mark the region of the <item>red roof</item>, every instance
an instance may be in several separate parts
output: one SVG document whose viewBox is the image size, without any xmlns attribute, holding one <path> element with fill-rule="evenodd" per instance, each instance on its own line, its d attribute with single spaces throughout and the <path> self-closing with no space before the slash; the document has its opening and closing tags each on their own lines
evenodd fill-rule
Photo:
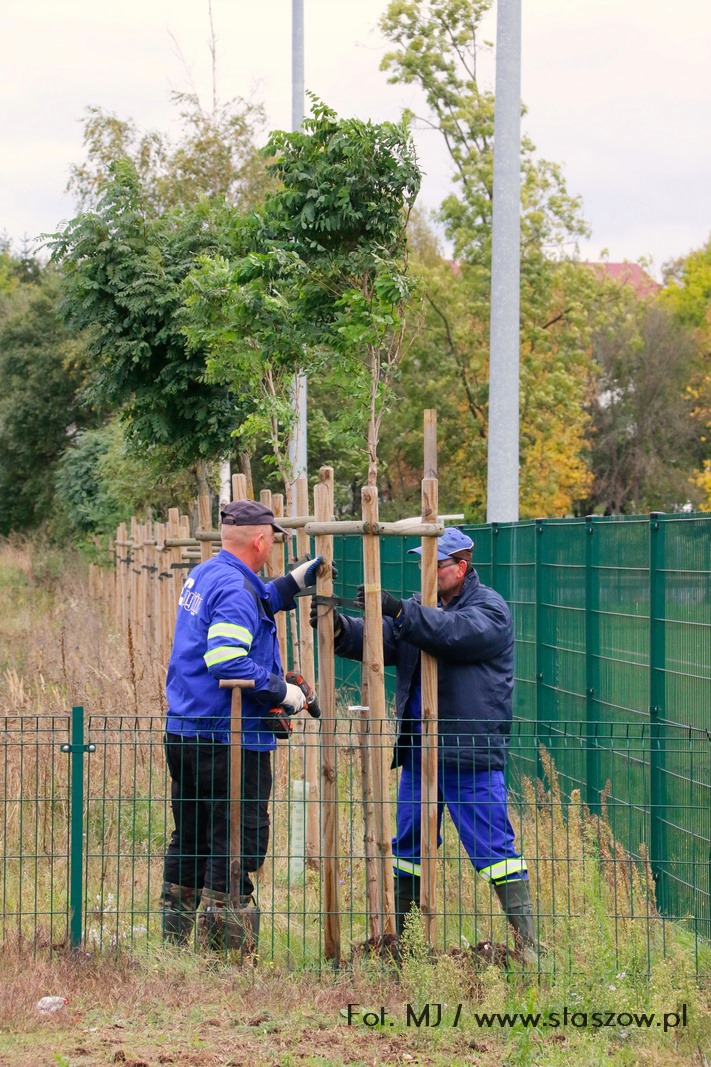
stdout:
<svg viewBox="0 0 711 1067">
<path fill-rule="evenodd" d="M 594 269 L 601 276 L 605 275 L 618 284 L 631 287 L 639 299 L 647 299 L 656 296 L 662 288 L 639 264 L 629 262 L 615 263 L 608 262 L 594 263 L 589 262 L 584 264 Z"/>
</svg>

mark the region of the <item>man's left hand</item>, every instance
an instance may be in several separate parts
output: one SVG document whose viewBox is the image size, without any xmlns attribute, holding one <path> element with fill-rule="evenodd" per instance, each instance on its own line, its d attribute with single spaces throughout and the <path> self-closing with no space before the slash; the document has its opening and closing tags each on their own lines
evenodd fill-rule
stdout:
<svg viewBox="0 0 711 1067">
<path fill-rule="evenodd" d="M 318 572 L 323 562 L 323 557 L 320 555 L 313 560 L 308 560 L 298 566 L 289 572 L 295 580 L 300 591 L 315 586 Z M 333 562 L 331 566 L 332 577 L 335 581 L 338 575 L 337 567 Z"/>
<path fill-rule="evenodd" d="M 401 614 L 403 605 L 401 600 L 395 597 L 386 590 L 381 590 L 381 607 L 383 616 L 395 619 Z M 365 610 L 365 596 L 364 585 L 358 586 L 356 599 L 358 606 L 361 610 Z"/>
</svg>

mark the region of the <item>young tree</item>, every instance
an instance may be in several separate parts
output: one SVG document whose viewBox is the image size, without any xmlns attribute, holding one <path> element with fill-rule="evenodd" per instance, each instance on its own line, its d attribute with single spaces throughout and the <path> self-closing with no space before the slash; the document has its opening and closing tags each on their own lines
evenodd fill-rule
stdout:
<svg viewBox="0 0 711 1067">
<path fill-rule="evenodd" d="M 393 376 L 403 348 L 406 308 L 413 295 L 413 281 L 407 270 L 406 219 L 419 189 L 420 175 L 407 126 L 338 118 L 332 110 L 314 98 L 312 113 L 297 133 L 273 133 L 263 153 L 275 158 L 268 171 L 280 183 L 261 211 L 231 230 L 234 248 L 229 258 L 204 257 L 186 283 L 187 334 L 192 345 L 209 349 L 208 376 L 239 392 L 247 387 L 261 396 L 261 404 L 239 428 L 241 438 L 269 434 L 286 486 L 290 484 L 286 443 L 292 424 L 288 390 L 292 376 L 297 370 L 328 381 L 330 388 L 349 395 L 350 403 L 339 423 L 350 437 L 366 413 L 369 482 L 376 482 L 378 438 Z"/>
</svg>

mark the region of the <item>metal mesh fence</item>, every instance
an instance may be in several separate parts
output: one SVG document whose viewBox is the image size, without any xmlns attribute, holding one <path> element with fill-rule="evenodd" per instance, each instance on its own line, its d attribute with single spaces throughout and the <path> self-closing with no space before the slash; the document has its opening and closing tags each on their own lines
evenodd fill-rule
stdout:
<svg viewBox="0 0 711 1067">
<path fill-rule="evenodd" d="M 709 739 L 705 731 L 668 727 L 665 741 L 670 765 L 685 764 L 684 793 L 663 817 L 668 839 L 674 843 L 655 878 L 646 845 L 649 817 L 658 817 L 649 798 L 655 737 L 651 727 L 600 723 L 591 735 L 586 725 L 575 721 L 537 729 L 531 722 L 514 723 L 508 774 L 509 815 L 530 875 L 537 935 L 545 949 L 537 963 L 542 971 L 586 972 L 591 952 L 617 970 L 647 973 L 672 940 L 684 934 L 699 974 L 707 973 L 711 963 L 703 941 L 709 936 L 708 907 L 709 881 L 708 808 L 699 811 L 698 800 L 709 787 L 697 774 L 708 770 Z M 91 951 L 144 950 L 161 943 L 161 895 L 164 855 L 173 827 L 170 780 L 166 767 L 162 716 L 88 717 L 81 739 L 77 722 L 83 709 L 74 709 L 73 719 L 28 717 L 5 720 L 2 782 L 4 839 L 1 942 L 19 941 L 38 951 L 83 942 Z M 304 835 L 308 803 L 318 806 L 319 838 L 327 812 L 316 787 L 307 794 L 302 779 L 305 744 L 321 744 L 319 731 L 301 734 L 280 745 L 273 761 L 274 786 L 269 800 L 271 828 L 265 862 L 255 881 L 260 914 L 259 961 L 294 969 L 331 967 L 324 954 L 324 886 L 327 866 L 335 867 L 338 886 L 337 918 L 343 962 L 363 957 L 376 942 L 380 916 L 373 914 L 367 883 L 383 869 L 370 863 L 367 773 L 363 760 L 364 729 L 384 731 L 370 741 L 391 751 L 394 739 L 393 723 L 380 726 L 344 709 L 337 723 L 337 855 L 306 854 Z M 478 877 L 444 804 L 437 864 L 436 949 L 449 952 L 500 953 L 513 968 L 520 963 L 512 933 L 489 885 Z M 596 811 L 584 803 L 591 749 L 604 767 L 617 761 L 614 789 L 604 790 Z M 664 917 L 655 904 L 660 878 L 666 882 Z M 204 951 L 198 922 L 189 935 L 189 945 Z M 398 783 L 392 774 L 389 800 L 395 805 Z M 464 793 L 470 771 L 458 770 Z M 697 899 L 700 909 L 692 914 L 685 901 Z M 198 803 L 190 792 L 184 799 L 187 810 Z"/>
<path fill-rule="evenodd" d="M 474 537 L 476 566 L 483 581 L 500 591 L 513 610 L 516 641 L 515 713 L 508 770 L 511 819 L 531 874 L 543 969 L 586 970 L 585 950 L 602 955 L 621 969 L 647 970 L 672 937 L 690 938 L 697 972 L 710 969 L 706 943 L 711 937 L 711 516 L 691 516 L 529 522 L 465 528 Z M 160 895 L 164 853 L 172 828 L 170 785 L 164 755 L 162 715 L 97 718 L 74 709 L 72 716 L 5 716 L 0 722 L 3 738 L 0 791 L 3 844 L 0 937 L 44 950 L 83 939 L 96 949 L 148 945 L 161 937 Z M 303 773 L 305 744 L 321 746 L 319 729 L 281 746 L 275 760 L 269 850 L 257 883 L 262 920 L 259 957 L 290 967 L 324 967 L 324 868 L 337 862 L 342 957 L 359 954 L 378 928 L 369 897 L 368 809 L 364 802 L 363 732 L 378 728 L 344 707 L 359 702 L 359 665 L 337 659 L 337 682 L 343 703 L 337 725 L 338 856 L 305 852 L 302 826 L 307 816 Z M 510 930 L 489 888 L 475 873 L 445 810 L 437 876 L 437 946 L 442 950 L 493 943 L 513 947 Z M 382 587 L 407 595 L 419 588 L 419 570 L 407 553 L 416 539 L 382 539 Z M 360 537 L 335 540 L 339 593 L 352 598 L 362 575 Z M 318 799 L 319 783 L 309 783 L 320 829 L 328 814 Z M 394 725 L 390 719 L 376 743 L 392 749 Z M 391 774 L 389 801 L 396 803 L 397 774 Z M 590 941 L 593 931 L 604 931 L 602 947 Z"/>
</svg>

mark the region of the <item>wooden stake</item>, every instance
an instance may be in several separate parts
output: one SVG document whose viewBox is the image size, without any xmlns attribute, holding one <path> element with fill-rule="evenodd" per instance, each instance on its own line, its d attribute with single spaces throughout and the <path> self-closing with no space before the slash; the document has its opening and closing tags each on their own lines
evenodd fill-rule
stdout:
<svg viewBox="0 0 711 1067">
<path fill-rule="evenodd" d="M 230 861 L 229 888 L 230 903 L 235 910 L 240 909 L 242 860 L 241 853 L 242 764 L 242 689 L 254 687 L 254 680 L 221 679 L 219 684 L 221 688 L 232 689 L 230 735 L 230 801 L 229 834 Z"/>
<path fill-rule="evenodd" d="M 285 673 L 288 665 L 287 630 L 287 620 L 285 612 L 279 612 L 276 616 L 277 632 L 279 644 L 281 661 Z M 284 546 L 282 542 L 275 542 L 272 553 L 273 577 L 279 577 L 285 574 Z M 276 519 L 280 521 L 284 514 L 284 498 L 282 494 L 272 494 L 272 510 Z"/>
<path fill-rule="evenodd" d="M 421 796 L 422 800 L 421 831 L 421 868 L 420 905 L 423 916 L 425 938 L 430 945 L 435 940 L 435 914 L 438 778 L 438 717 L 437 694 L 437 659 L 422 651 L 421 657 L 422 737 Z M 437 542 L 434 538 L 422 537 L 421 602 L 423 606 L 435 607 L 437 603 Z M 436 476 L 422 478 L 422 523 L 436 522 L 438 511 L 438 482 Z M 426 469 L 436 471 L 436 411 L 427 410 L 425 414 L 425 443 L 424 450 Z"/>
<path fill-rule="evenodd" d="M 310 869 L 318 869 L 320 865 L 318 823 L 318 753 L 319 727 L 315 720 L 308 716 L 304 720 L 303 732 L 304 750 L 302 767 L 304 779 L 307 786 L 305 794 L 306 804 L 306 862 Z M 309 621 L 311 599 L 304 597 L 298 599 L 299 645 L 299 666 L 302 674 L 310 684 L 315 685 L 314 642 L 313 633 Z M 309 512 L 309 501 L 308 482 L 306 476 L 300 476 L 295 483 L 296 512 L 300 516 L 307 516 Z M 296 554 L 298 559 L 310 551 L 310 539 L 302 527 L 297 529 L 296 540 Z"/>
<path fill-rule="evenodd" d="M 162 613 L 163 609 L 162 590 L 165 580 L 159 577 L 163 572 L 165 553 L 163 546 L 165 535 L 165 524 L 155 523 L 155 529 L 156 545 L 154 551 L 154 564 L 156 569 L 153 575 L 154 580 L 152 593 L 153 597 L 154 635 L 153 658 L 158 660 L 162 668 L 164 664 L 163 655 L 164 650 L 163 643 L 163 618 Z"/>
<path fill-rule="evenodd" d="M 370 709 L 367 703 L 367 678 L 363 676 L 361 688 L 361 698 L 364 702 L 360 707 L 348 709 L 352 713 L 357 712 L 360 716 L 360 743 L 361 775 L 364 823 L 364 850 L 366 869 L 366 891 L 368 903 L 370 937 L 376 945 L 382 929 L 382 899 L 378 876 L 378 865 L 376 861 L 375 834 L 375 819 L 372 783 L 371 750 L 369 739 L 370 724 L 368 718 Z"/>
<path fill-rule="evenodd" d="M 211 530 L 212 521 L 211 514 L 210 497 L 206 494 L 200 494 L 198 497 L 198 522 L 200 530 L 206 532 Z M 201 559 L 203 562 L 212 558 L 212 545 L 211 541 L 203 541 L 200 542 L 201 552 Z"/>
<path fill-rule="evenodd" d="M 248 484 L 246 476 L 242 473 L 232 474 L 232 501 L 246 500 L 251 498 Z"/>
<path fill-rule="evenodd" d="M 385 691 L 380 567 L 380 544 L 377 536 L 363 536 L 365 603 L 363 662 L 363 675 L 367 681 L 368 703 L 370 710 L 370 729 L 366 737 L 370 747 L 369 767 L 371 771 L 375 827 L 375 852 L 378 866 L 377 877 L 378 889 L 380 896 L 381 935 L 396 935 L 391 838 L 392 834 L 388 779 L 391 756 L 387 725 Z M 362 488 L 362 512 L 364 522 L 378 524 L 378 494 L 376 486 L 369 485 Z"/>
<path fill-rule="evenodd" d="M 324 856 L 323 868 L 324 890 L 324 949 L 326 958 L 334 961 L 335 968 L 340 965 L 341 952 L 340 937 L 338 838 L 337 766 L 334 643 L 333 611 L 328 605 L 318 605 L 318 622 L 319 695 L 322 712 L 321 727 L 322 749 L 322 833 Z M 319 474 L 320 482 L 314 488 L 314 508 L 317 520 L 330 521 L 333 517 L 333 468 L 322 467 Z M 333 596 L 332 564 L 333 558 L 333 544 L 331 535 L 322 535 L 316 538 L 316 553 L 323 557 L 324 563 L 317 581 L 317 595 Z"/>
</svg>

